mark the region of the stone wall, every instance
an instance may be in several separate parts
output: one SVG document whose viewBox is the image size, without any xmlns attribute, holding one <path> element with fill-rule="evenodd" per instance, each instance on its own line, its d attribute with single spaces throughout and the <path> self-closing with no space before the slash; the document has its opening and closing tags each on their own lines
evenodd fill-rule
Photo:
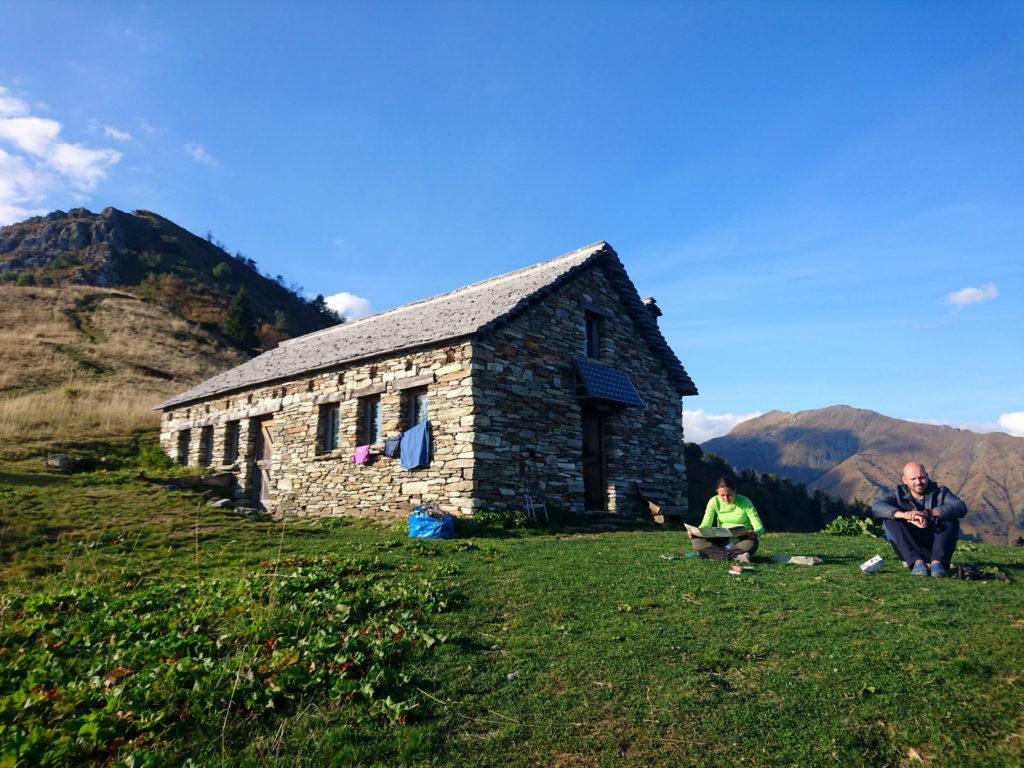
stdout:
<svg viewBox="0 0 1024 768">
<path fill-rule="evenodd" d="M 589 268 L 525 313 L 474 345 L 474 447 L 477 461 L 475 503 L 482 507 L 511 508 L 523 506 L 518 461 L 524 457 L 535 466 L 548 502 L 576 511 L 584 509 L 581 406 L 575 394 L 573 359 L 583 354 L 587 308 L 610 314 L 602 319 L 598 362 L 627 373 L 646 405 L 612 410 L 605 416 L 606 494 L 609 511 L 636 511 L 638 500 L 632 483 L 639 482 L 660 486 L 668 493 L 668 503 L 685 511 L 687 505 L 681 400 L 627 313 L 605 270 Z"/>
<path fill-rule="evenodd" d="M 465 340 L 415 352 L 384 357 L 173 409 L 164 414 L 161 441 L 168 454 L 175 457 L 178 431 L 190 428 L 189 464 L 197 462 L 202 426 L 214 426 L 213 467 L 223 460 L 225 422 L 239 420 L 241 456 L 233 468 L 239 476 L 239 497 L 252 499 L 259 419 L 273 418 L 275 439 L 270 507 L 277 512 L 315 515 L 403 516 L 417 503 L 436 503 L 448 510 L 466 514 L 483 507 L 504 509 L 524 506 L 518 465 L 526 459 L 542 483 L 548 503 L 575 511 L 584 509 L 581 406 L 575 391 L 573 359 L 583 354 L 586 312 L 602 315 L 598 362 L 627 373 L 645 402 L 644 406 L 609 410 L 605 416 L 606 494 L 609 511 L 636 511 L 635 481 L 664 488 L 667 504 L 686 510 L 686 491 L 681 400 L 625 308 L 610 275 L 597 264 L 585 270 L 508 323 L 474 341 Z M 402 406 L 410 387 L 427 387 L 434 450 L 430 466 L 410 471 L 382 455 L 383 442 L 373 445 L 370 464 L 356 466 L 351 460 L 358 436 L 360 397 L 380 397 L 383 436 L 395 435 L 407 427 Z M 337 403 L 340 415 L 339 446 L 329 453 L 318 452 L 318 423 L 322 407 Z"/>
<path fill-rule="evenodd" d="M 202 426 L 214 426 L 213 466 L 217 467 L 224 455 L 225 424 L 232 420 L 240 421 L 240 459 L 234 467 L 239 476 L 238 496 L 252 498 L 259 419 L 273 418 L 274 447 L 271 474 L 271 508 L 278 512 L 317 515 L 399 516 L 407 514 L 416 503 L 437 503 L 449 510 L 466 513 L 472 509 L 473 463 L 470 428 L 472 420 L 471 350 L 468 342 L 452 342 L 446 346 L 373 360 L 169 410 L 163 415 L 161 441 L 168 455 L 175 457 L 179 430 L 191 428 L 189 464 L 197 463 Z M 382 412 L 382 438 L 395 435 L 408 426 L 403 407 L 409 391 L 426 386 L 429 401 L 427 414 L 432 426 L 432 459 L 429 466 L 405 471 L 397 459 L 383 457 L 383 439 L 372 446 L 370 462 L 362 466 L 351 463 L 357 440 L 360 397 L 379 396 Z M 328 453 L 318 453 L 318 424 L 322 406 L 337 402 L 340 412 L 339 448 Z"/>
</svg>

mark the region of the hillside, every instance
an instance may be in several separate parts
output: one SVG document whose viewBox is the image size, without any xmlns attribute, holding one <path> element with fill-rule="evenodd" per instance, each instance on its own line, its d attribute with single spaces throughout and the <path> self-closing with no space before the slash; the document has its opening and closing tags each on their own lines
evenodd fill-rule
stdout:
<svg viewBox="0 0 1024 768">
<path fill-rule="evenodd" d="M 211 236 L 200 238 L 159 215 L 142 210 L 129 214 L 109 207 L 97 214 L 84 209 L 56 212 L 0 228 L 0 447 L 24 449 L 31 444 L 123 434 L 159 425 L 152 406 L 198 382 L 288 338 L 336 324 L 340 319 L 324 305 L 322 296 L 307 302 L 296 290 L 260 273 L 253 261 L 240 254 L 231 255 Z"/>
<path fill-rule="evenodd" d="M 36 442 L 125 434 L 136 430 L 156 428 L 160 419 L 151 409 L 162 400 L 213 373 L 244 361 L 245 355 L 194 323 L 187 322 L 167 308 L 115 289 L 85 286 L 25 287 L 0 286 L 0 445 L 25 447 Z"/>
<path fill-rule="evenodd" d="M 243 288 L 251 308 L 250 324 L 258 339 L 247 343 L 228 334 L 226 340 L 251 350 L 269 349 L 283 339 L 328 327 L 340 319 L 324 305 L 322 297 L 309 302 L 283 283 L 283 278 L 272 279 L 260 273 L 254 262 L 239 253 L 232 255 L 210 235 L 203 239 L 152 212 L 139 210 L 129 214 L 110 207 L 97 214 L 81 208 L 67 212 L 59 211 L 0 228 L 0 281 L 20 286 L 85 285 L 128 290 L 139 297 L 163 305 L 182 318 L 215 333 L 222 333 L 233 298 Z"/>
<path fill-rule="evenodd" d="M 1000 433 L 982 434 L 951 427 L 924 424 L 891 418 L 875 412 L 843 406 L 792 413 L 773 411 L 738 425 L 728 435 L 705 442 L 702 448 L 723 458 L 736 467 L 777 474 L 842 498 L 870 501 L 881 488 L 891 487 L 900 477 L 903 464 L 914 458 L 923 461 L 932 477 L 956 491 L 967 502 L 970 512 L 963 525 L 964 532 L 991 543 L 1011 543 L 1024 533 L 1024 439 Z"/>
</svg>

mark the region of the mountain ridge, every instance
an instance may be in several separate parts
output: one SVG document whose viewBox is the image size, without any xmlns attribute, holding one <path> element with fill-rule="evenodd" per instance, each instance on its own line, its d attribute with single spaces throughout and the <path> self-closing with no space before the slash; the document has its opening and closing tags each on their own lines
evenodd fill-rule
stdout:
<svg viewBox="0 0 1024 768">
<path fill-rule="evenodd" d="M 159 214 L 141 209 L 128 213 L 109 206 L 97 214 L 83 208 L 52 212 L 0 228 L 0 281 L 21 286 L 87 285 L 128 290 L 141 298 L 165 305 L 184 319 L 202 325 L 208 331 L 222 334 L 233 298 L 243 289 L 250 305 L 257 344 L 245 351 L 265 350 L 290 337 L 326 328 L 341 321 L 320 296 L 310 301 L 299 295 L 299 289 L 284 286 L 282 277 L 272 278 L 259 272 L 255 262 L 240 253 L 232 254 L 210 234 L 203 239 Z M 228 335 L 226 341 L 246 348 Z"/>
</svg>

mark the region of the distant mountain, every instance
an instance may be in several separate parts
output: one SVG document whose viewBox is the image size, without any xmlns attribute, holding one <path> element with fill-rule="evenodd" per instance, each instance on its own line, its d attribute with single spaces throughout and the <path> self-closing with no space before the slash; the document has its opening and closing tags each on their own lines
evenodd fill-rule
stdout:
<svg viewBox="0 0 1024 768">
<path fill-rule="evenodd" d="M 1000 433 L 981 434 L 946 426 L 930 425 L 890 418 L 875 412 L 841 405 L 794 413 L 773 411 L 737 425 L 728 435 L 707 441 L 702 446 L 704 451 L 721 457 L 739 469 L 751 468 L 759 472 L 772 473 L 848 500 L 871 501 L 881 488 L 889 488 L 899 481 L 903 465 L 910 460 L 922 461 L 935 481 L 950 487 L 966 501 L 970 511 L 962 526 L 966 533 L 992 543 L 1011 543 L 1024 534 L 1024 439 Z"/>
<path fill-rule="evenodd" d="M 278 278 L 261 275 L 252 259 L 230 254 L 210 235 L 200 238 L 155 213 L 140 210 L 130 214 L 109 207 L 97 214 L 84 209 L 56 212 L 0 228 L 0 447 L 16 451 L 35 444 L 121 434 L 156 428 L 158 419 L 151 409 L 155 404 L 218 372 L 241 363 L 251 353 L 276 346 L 281 340 L 336 324 L 341 320 L 324 305 L 323 296 L 309 302 Z"/>
<path fill-rule="evenodd" d="M 274 279 L 261 274 L 253 261 L 239 254 L 231 255 L 211 235 L 203 239 L 150 211 L 138 210 L 130 214 L 109 207 L 97 214 L 81 208 L 65 212 L 59 211 L 0 228 L 0 283 L 28 286 L 83 285 L 127 290 L 140 298 L 163 305 L 182 318 L 201 325 L 206 331 L 223 335 L 226 341 L 251 351 L 272 348 L 282 339 L 325 328 L 340 322 L 340 318 L 325 305 L 322 296 L 310 302 L 283 284 L 283 278 Z M 245 319 L 252 327 L 248 342 L 223 332 L 236 293 L 244 289 L 250 312 Z"/>
</svg>

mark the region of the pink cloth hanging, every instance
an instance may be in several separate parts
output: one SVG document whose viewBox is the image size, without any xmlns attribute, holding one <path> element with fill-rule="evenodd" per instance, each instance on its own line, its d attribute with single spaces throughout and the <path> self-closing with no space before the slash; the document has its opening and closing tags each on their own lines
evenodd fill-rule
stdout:
<svg viewBox="0 0 1024 768">
<path fill-rule="evenodd" d="M 366 464 L 368 460 L 370 449 L 370 445 L 362 445 L 355 448 L 353 459 L 353 463 L 358 464 Z"/>
</svg>

